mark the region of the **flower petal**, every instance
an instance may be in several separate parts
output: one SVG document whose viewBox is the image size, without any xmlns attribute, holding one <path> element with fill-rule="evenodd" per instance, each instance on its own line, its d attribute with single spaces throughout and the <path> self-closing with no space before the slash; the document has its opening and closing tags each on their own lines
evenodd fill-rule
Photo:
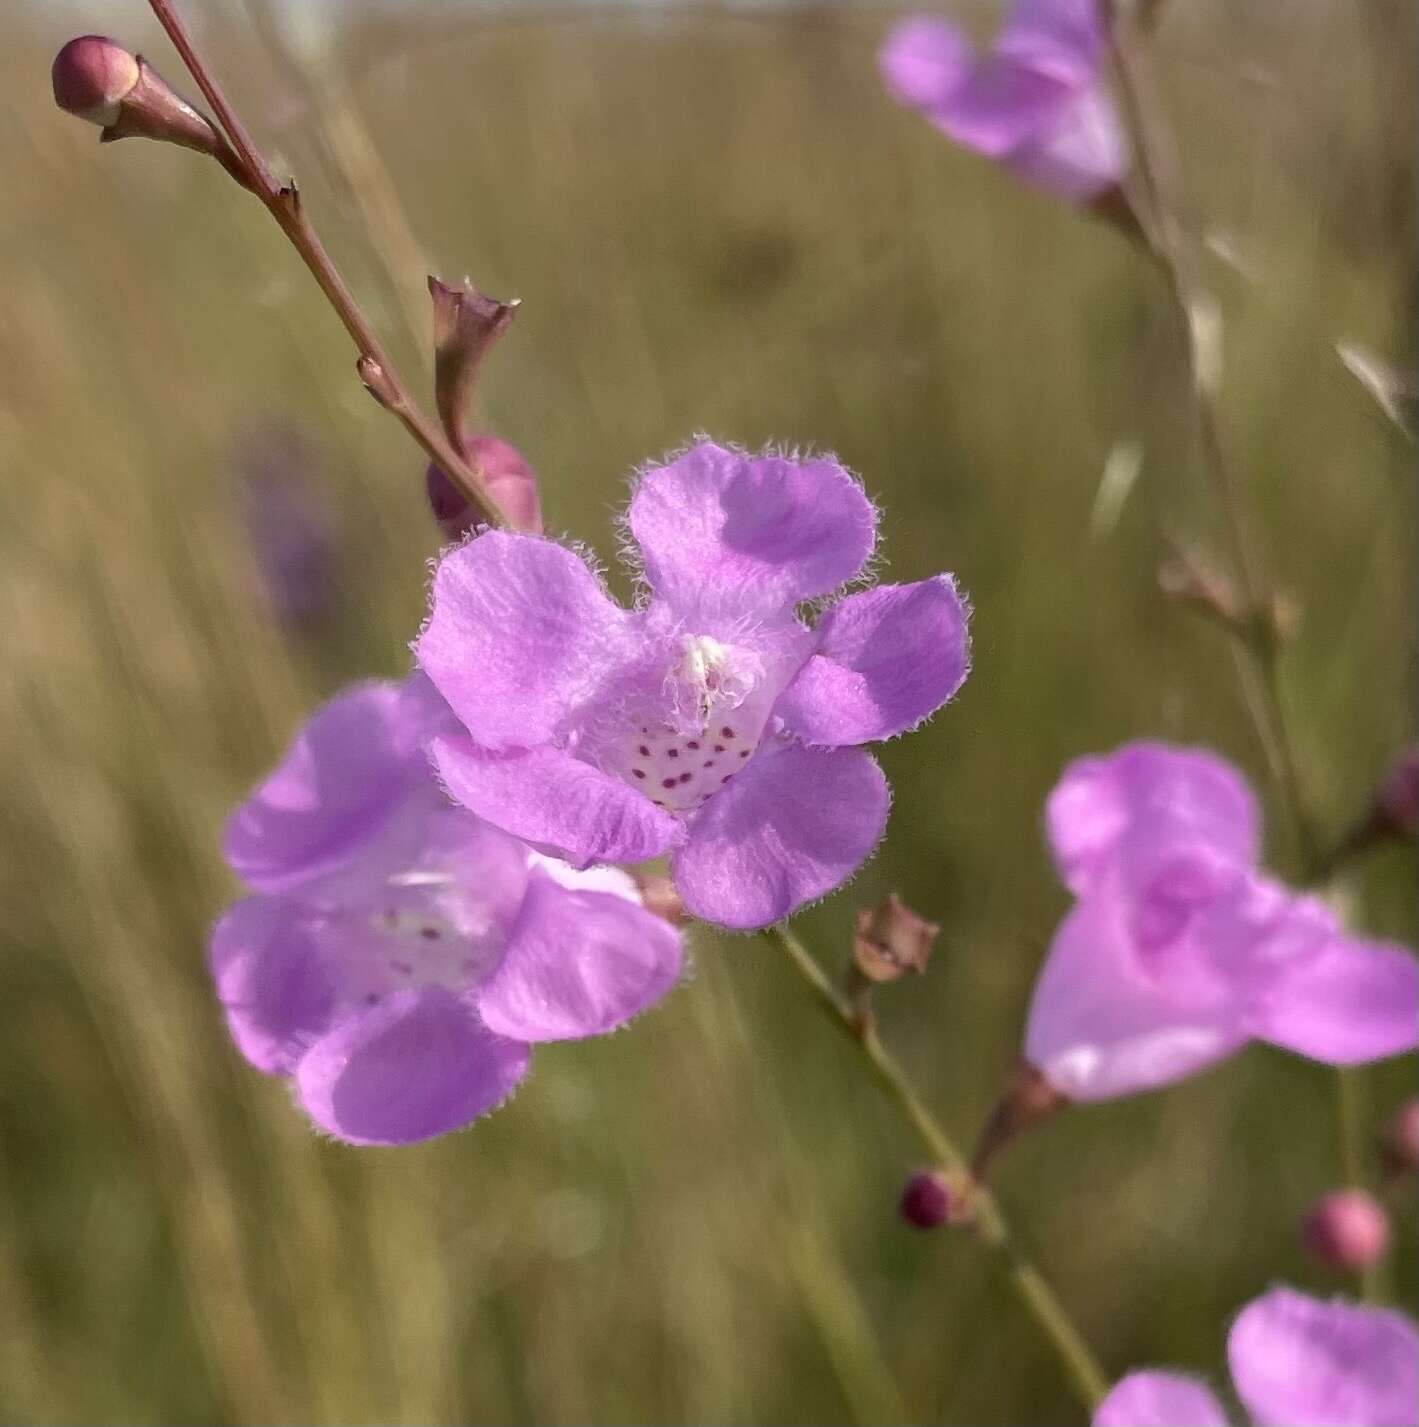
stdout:
<svg viewBox="0 0 1419 1427">
<path fill-rule="evenodd" d="M 430 745 L 435 766 L 450 795 L 463 806 L 507 832 L 584 868 L 593 862 L 636 862 L 664 853 L 680 833 L 680 823 L 628 785 L 563 752 L 547 746 L 501 753 L 481 749 L 466 739 L 438 738 Z"/>
<path fill-rule="evenodd" d="M 704 441 L 666 466 L 650 469 L 638 483 L 627 513 L 628 527 L 643 556 L 645 575 L 652 589 L 688 620 L 775 610 L 832 591 L 859 573 L 875 542 L 875 511 L 855 479 L 838 462 L 825 458 L 798 460 L 775 456 L 751 457 Z"/>
<path fill-rule="evenodd" d="M 1000 34 L 996 47 L 997 52 L 1075 86 L 1089 82 L 1097 72 L 1103 58 L 1106 37 L 1098 0 L 1015 0 Z"/>
<path fill-rule="evenodd" d="M 949 574 L 917 583 L 877 587 L 845 598 L 827 612 L 819 624 L 820 645 L 774 708 L 790 730 L 808 743 L 836 747 L 890 738 L 915 726 L 953 696 L 964 680 L 969 662 L 968 611 Z"/>
<path fill-rule="evenodd" d="M 1391 1310 L 1364 1307 L 1337 1300 L 1326 1302 L 1279 1286 L 1248 1305 L 1235 1320 L 1228 1339 L 1228 1356 L 1235 1389 L 1257 1427 L 1411 1427 L 1419 1413 L 1419 1333 L 1405 1315 Z"/>
<path fill-rule="evenodd" d="M 224 846 L 227 862 L 251 887 L 270 892 L 285 890 L 345 865 L 379 835 L 393 812 L 412 791 L 431 781 L 421 740 L 440 719 L 440 707 L 422 678 L 402 684 L 374 681 L 352 686 L 319 709 L 299 732 L 280 765 L 228 820 Z"/>
<path fill-rule="evenodd" d="M 1297 956 L 1263 994 L 1252 1025 L 1254 1035 L 1311 1058 L 1333 1064 L 1352 1065 L 1413 1050 L 1419 1043 L 1419 962 L 1403 947 L 1337 934 L 1312 953 Z"/>
<path fill-rule="evenodd" d="M 681 964 L 680 936 L 665 922 L 623 896 L 608 892 L 569 890 L 541 871 L 532 876 L 526 899 L 497 970 L 475 995 L 482 1022 L 497 1034 L 532 1043 L 598 1035 L 619 1026 L 661 998 L 677 981 Z"/>
<path fill-rule="evenodd" d="M 309 1045 L 327 1031 L 337 998 L 333 975 L 295 904 L 278 897 L 252 897 L 235 904 L 216 923 L 210 937 L 209 963 L 234 1041 L 245 1058 L 258 1069 L 273 1074 L 289 1072 Z"/>
<path fill-rule="evenodd" d="M 1123 128 L 1110 96 L 1098 87 L 1077 95 L 1049 126 L 1005 156 L 1003 162 L 1016 176 L 1069 202 L 1084 202 L 1120 184 L 1129 166 L 1129 154 Z"/>
<path fill-rule="evenodd" d="M 835 889 L 859 867 L 882 836 L 891 800 L 885 778 L 871 757 L 857 749 L 815 750 L 788 743 L 759 752 L 737 777 L 706 803 L 691 825 L 688 840 L 672 859 L 672 875 L 689 913 L 736 930 L 756 930 L 787 916 L 803 904 Z"/>
<path fill-rule="evenodd" d="M 919 110 L 945 104 L 975 63 L 975 51 L 969 40 L 957 26 L 936 15 L 915 15 L 902 20 L 892 28 L 878 55 L 879 70 L 886 88 L 898 102 Z"/>
<path fill-rule="evenodd" d="M 1076 895 L 1083 895 L 1121 850 L 1127 850 L 1129 833 L 1145 834 L 1151 845 L 1201 843 L 1218 855 L 1248 864 L 1256 861 L 1260 843 L 1260 813 L 1250 787 L 1233 766 L 1205 750 L 1180 748 L 1156 742 L 1140 741 L 1125 745 L 1109 755 L 1083 758 L 1071 763 L 1050 795 L 1046 807 L 1047 834 L 1061 878 Z"/>
<path fill-rule="evenodd" d="M 302 1105 L 318 1126 L 345 1142 L 362 1145 L 409 1144 L 460 1128 L 504 1101 L 527 1072 L 531 1052 L 523 1044 L 494 1035 L 479 1024 L 471 1009 L 443 987 L 430 986 L 397 993 L 370 1010 L 341 1021 L 303 1057 L 294 1078 Z"/>
<path fill-rule="evenodd" d="M 1130 944 L 1127 931 L 1128 909 L 1125 901 L 1102 892 L 1079 903 L 1059 926 L 1034 991 L 1025 1036 L 1025 1056 L 1061 1093 L 1078 1100 L 1101 1100 L 1152 1089 L 1183 1079 L 1240 1048 L 1246 1039 L 1239 1005 L 1234 1008 L 1219 996 L 1215 982 L 1199 992 L 1191 978 L 1155 978 L 1146 974 Z"/>
<path fill-rule="evenodd" d="M 1203 1384 L 1182 1374 L 1169 1371 L 1145 1370 L 1129 1374 L 1116 1384 L 1095 1411 L 1091 1427 L 1227 1427 L 1226 1414 L 1214 1394 Z"/>
<path fill-rule="evenodd" d="M 1052 134 L 1076 97 L 1077 91 L 1070 83 L 998 53 L 981 61 L 944 104 L 932 111 L 933 122 L 954 141 L 986 157 L 1000 159 L 1027 142 Z"/>
<path fill-rule="evenodd" d="M 420 664 L 477 742 L 488 748 L 527 747 L 550 741 L 574 712 L 590 701 L 631 652 L 631 615 L 610 600 L 593 571 L 571 550 L 532 535 L 490 531 L 444 555 L 434 575 L 431 615 L 415 646 Z"/>
</svg>

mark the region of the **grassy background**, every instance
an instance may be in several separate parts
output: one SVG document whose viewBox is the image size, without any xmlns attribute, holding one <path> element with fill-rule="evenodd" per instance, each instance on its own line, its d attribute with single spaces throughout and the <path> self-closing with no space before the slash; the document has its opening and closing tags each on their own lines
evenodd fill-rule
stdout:
<svg viewBox="0 0 1419 1427">
<path fill-rule="evenodd" d="M 471 1132 L 400 1152 L 351 1151 L 312 1137 L 277 1084 L 250 1071 L 228 1045 L 202 965 L 205 928 L 233 890 L 216 851 L 220 820 L 315 702 L 352 677 L 401 671 L 435 545 L 412 448 L 358 388 L 343 334 L 261 210 L 197 157 L 137 141 L 107 148 L 49 107 L 46 67 L 70 23 L 38 6 L 9 15 L 0 104 L 4 318 L 0 323 L 0 837 L 0 1418 L 30 1422 L 1079 1422 L 1051 1354 L 968 1235 L 912 1235 L 893 1212 L 918 1150 L 771 950 L 754 940 L 698 941 L 693 978 L 627 1035 L 546 1052 L 515 1103 Z M 1156 274 L 1123 240 L 956 151 L 881 94 L 872 62 L 886 10 L 555 22 L 348 18 L 324 74 L 323 118 L 239 16 L 190 3 L 255 129 L 296 173 L 327 240 L 414 373 L 422 266 L 526 301 L 485 380 L 485 416 L 540 468 L 551 521 L 609 556 L 625 472 L 694 432 L 833 447 L 882 499 L 892 577 L 954 569 L 975 601 L 976 670 L 955 706 L 882 756 L 898 794 L 888 843 L 849 890 L 803 917 L 804 935 L 841 965 L 854 906 L 894 886 L 946 929 L 932 974 L 881 996 L 884 1030 L 955 1134 L 973 1135 L 1014 1053 L 1031 980 L 1064 900 L 1040 846 L 1039 805 L 1065 759 L 1143 734 L 1209 742 L 1263 778 L 1221 637 L 1161 600 L 1154 572 L 1170 538 L 1216 544 L 1212 507 L 1190 441 L 1179 352 Z M 1283 671 L 1314 805 L 1327 830 L 1345 826 L 1414 717 L 1413 451 L 1336 361 L 1341 338 L 1406 363 L 1411 349 L 1413 8 L 1398 0 L 1298 6 L 1171 5 L 1156 44 L 1194 201 L 1238 265 L 1212 264 L 1228 320 L 1230 413 L 1267 562 L 1304 611 Z M 1001 1197 L 1112 1371 L 1149 1360 L 1219 1373 L 1225 1316 L 1273 1280 L 1337 1287 L 1299 1259 L 1295 1216 L 1338 1176 L 1333 1074 L 1260 1048 L 1162 1095 L 1069 1113 L 1018 1146 L 1000 1166 Z M 345 545 L 337 608 L 314 629 L 283 631 L 255 595 L 237 471 L 246 433 L 275 422 L 302 434 Z M 1374 855 L 1346 885 L 1357 926 L 1413 938 L 1413 865 L 1396 851 Z M 1118 441 L 1142 442 L 1142 474 L 1111 531 L 1090 530 L 1100 471 Z M 177 79 L 178 66 L 135 0 L 100 19 Z M 1362 1076 L 1367 1130 L 1407 1091 L 1412 1061 Z M 1388 1289 L 1413 1300 L 1411 1210 Z M 1272 817 L 1274 861 L 1291 855 L 1283 823 Z"/>
</svg>

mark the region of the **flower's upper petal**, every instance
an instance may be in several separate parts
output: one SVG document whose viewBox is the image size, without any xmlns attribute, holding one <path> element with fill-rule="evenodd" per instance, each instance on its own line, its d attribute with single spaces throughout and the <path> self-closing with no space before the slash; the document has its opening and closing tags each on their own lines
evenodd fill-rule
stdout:
<svg viewBox="0 0 1419 1427">
<path fill-rule="evenodd" d="M 1144 741 L 1125 745 L 1107 756 L 1081 758 L 1068 766 L 1046 803 L 1046 832 L 1062 879 L 1076 895 L 1083 895 L 1107 867 L 1131 853 L 1133 843 L 1144 837 L 1152 849 L 1201 844 L 1220 857 L 1249 864 L 1256 861 L 1260 839 L 1260 813 L 1248 784 L 1232 766 L 1209 752 Z"/>
<path fill-rule="evenodd" d="M 892 737 L 915 726 L 953 696 L 964 680 L 969 662 L 966 607 L 949 575 L 917 583 L 877 587 L 845 598 L 828 611 L 819 625 L 820 645 L 774 708 L 790 731 L 809 743 L 830 746 L 853 745 Z"/>
<path fill-rule="evenodd" d="M 750 457 L 704 441 L 666 466 L 650 469 L 638 483 L 627 513 L 628 528 L 642 554 L 645 575 L 651 589 L 690 623 L 723 615 L 775 611 L 833 590 L 859 573 L 875 542 L 875 511 L 857 481 L 842 466 L 828 458 L 798 460 L 776 456 Z"/>
<path fill-rule="evenodd" d="M 328 1030 L 338 1000 L 334 973 L 302 918 L 297 905 L 281 897 L 252 897 L 236 903 L 217 921 L 210 938 L 209 965 L 236 1046 L 251 1064 L 269 1074 L 289 1073 L 309 1045 Z"/>
<path fill-rule="evenodd" d="M 1003 163 L 1020 178 L 1068 202 L 1085 202 L 1120 184 L 1129 166 L 1129 152 L 1123 128 L 1111 97 L 1099 87 L 1076 94 L 1051 122 L 1004 157 Z"/>
<path fill-rule="evenodd" d="M 1092 1427 L 1228 1427 L 1225 1412 L 1212 1392 L 1203 1384 L 1182 1374 L 1169 1371 L 1143 1370 L 1128 1374 L 1116 1384 L 1097 1408 L 1092 1419 Z"/>
<path fill-rule="evenodd" d="M 1260 994 L 1251 1025 L 1253 1035 L 1312 1058 L 1337 1065 L 1356 1064 L 1413 1050 L 1419 1043 L 1419 964 L 1411 952 L 1400 946 L 1354 938 L 1338 932 L 1312 951 L 1304 952 L 1282 967 Z"/>
<path fill-rule="evenodd" d="M 886 88 L 899 103 L 918 109 L 931 109 L 946 103 L 971 70 L 976 58 L 973 45 L 957 26 L 939 16 L 922 14 L 905 18 L 892 28 L 878 55 L 879 69 Z"/>
<path fill-rule="evenodd" d="M 462 738 L 436 738 L 431 745 L 435 766 L 450 795 L 461 805 L 505 831 L 582 868 L 596 862 L 636 862 L 664 853 L 680 833 L 679 822 L 625 783 L 551 746 L 491 753 Z"/>
<path fill-rule="evenodd" d="M 706 803 L 691 825 L 689 836 L 672 860 L 672 875 L 689 913 L 735 930 L 754 930 L 790 915 L 798 907 L 835 889 L 858 868 L 879 840 L 887 819 L 890 797 L 885 778 L 870 756 L 856 749 L 817 750 L 787 743 L 760 751 L 736 778 Z"/>
<path fill-rule="evenodd" d="M 422 742 L 441 714 L 423 680 L 416 679 L 404 684 L 374 681 L 352 686 L 319 709 L 300 730 L 280 765 L 230 817 L 223 846 L 228 863 L 250 885 L 267 893 L 289 889 L 347 864 L 380 835 L 390 817 L 414 789 L 431 782 Z"/>
<path fill-rule="evenodd" d="M 504 1101 L 526 1073 L 530 1056 L 526 1045 L 488 1032 L 468 1005 L 440 985 L 395 993 L 368 1010 L 342 1020 L 307 1052 L 296 1067 L 295 1082 L 302 1106 L 318 1126 L 343 1141 L 363 1145 L 399 1145 L 427 1139 L 464 1126 Z"/>
<path fill-rule="evenodd" d="M 1239 1048 L 1245 1042 L 1240 999 L 1234 1006 L 1214 982 L 1198 988 L 1191 977 L 1154 977 L 1140 961 L 1129 937 L 1129 907 L 1106 887 L 1077 904 L 1058 928 L 1033 994 L 1026 1030 L 1025 1055 L 1063 1094 L 1078 1100 L 1101 1100 L 1156 1088 L 1185 1078 Z"/>
<path fill-rule="evenodd" d="M 1234 1322 L 1228 1340 L 1228 1359 L 1236 1391 L 1257 1427 L 1412 1427 L 1419 1418 L 1419 1333 L 1407 1316 L 1392 1310 L 1365 1307 L 1338 1300 L 1324 1301 L 1279 1286 L 1248 1305 Z"/>
<path fill-rule="evenodd" d="M 1077 96 L 1077 90 L 1057 77 L 1002 54 L 993 54 L 978 63 L 945 103 L 932 110 L 929 116 L 944 133 L 956 142 L 988 158 L 1001 159 L 1027 143 L 1054 132 L 1064 114 Z"/>
<path fill-rule="evenodd" d="M 550 741 L 576 712 L 590 702 L 625 663 L 633 651 L 632 616 L 609 599 L 596 575 L 579 556 L 559 544 L 530 535 L 490 531 L 444 555 L 434 575 L 431 615 L 416 645 L 417 660 L 475 740 L 488 748 L 529 747 Z"/>
<path fill-rule="evenodd" d="M 1097 73 L 1104 54 L 1106 35 L 1098 0 L 1015 0 L 995 46 L 997 53 L 1074 86 L 1088 84 Z"/>
<path fill-rule="evenodd" d="M 601 891 L 571 890 L 540 870 L 533 874 L 519 919 L 513 929 L 498 969 L 476 994 L 475 1001 L 484 1024 L 498 1034 L 531 1043 L 595 1036 L 619 1026 L 661 998 L 677 981 L 681 964 L 680 936 L 671 926 L 624 896 Z"/>
</svg>

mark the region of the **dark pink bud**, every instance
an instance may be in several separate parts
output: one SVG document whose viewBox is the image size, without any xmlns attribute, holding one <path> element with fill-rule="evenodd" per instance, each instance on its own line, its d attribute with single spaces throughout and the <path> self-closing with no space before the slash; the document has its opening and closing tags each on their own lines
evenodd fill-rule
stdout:
<svg viewBox="0 0 1419 1427">
<path fill-rule="evenodd" d="M 479 435 L 464 443 L 464 452 L 468 459 L 483 475 L 490 493 L 514 529 L 540 534 L 542 526 L 537 479 L 532 469 L 520 452 L 509 443 L 491 435 Z M 458 488 L 437 465 L 431 463 L 426 470 L 426 486 L 430 503 L 445 540 L 459 540 L 480 522 L 480 517 Z"/>
<path fill-rule="evenodd" d="M 894 981 L 909 971 L 924 973 L 940 927 L 918 916 L 894 891 L 875 907 L 860 909 L 857 915 L 854 946 L 854 959 L 857 967 L 865 977 L 874 982 Z"/>
<path fill-rule="evenodd" d="M 1403 751 L 1387 772 L 1376 795 L 1375 812 L 1383 830 L 1397 837 L 1413 839 L 1419 826 L 1419 746 L 1413 746 Z"/>
<path fill-rule="evenodd" d="M 138 60 L 115 41 L 102 35 L 86 35 L 71 40 L 58 52 L 52 67 L 52 82 L 55 101 L 61 109 L 102 128 L 112 125 L 119 117 L 121 102 L 138 84 L 141 72 Z"/>
<path fill-rule="evenodd" d="M 1319 1262 L 1334 1269 L 1353 1272 L 1365 1269 L 1376 1263 L 1387 1250 L 1390 1236 L 1389 1223 L 1385 1212 L 1373 1197 L 1363 1190 L 1350 1189 L 1333 1192 L 1321 1197 L 1307 1212 L 1302 1223 L 1302 1240 L 1309 1254 Z"/>
<path fill-rule="evenodd" d="M 1381 1154 L 1385 1169 L 1392 1177 L 1407 1174 L 1419 1167 L 1419 1096 L 1404 1102 L 1386 1124 L 1381 1137 Z"/>
<path fill-rule="evenodd" d="M 924 1230 L 933 1229 L 953 1220 L 957 1206 L 957 1196 L 947 1178 L 938 1171 L 920 1170 L 911 1177 L 904 1188 L 899 1204 L 899 1211 L 903 1219 L 912 1226 Z"/>
</svg>

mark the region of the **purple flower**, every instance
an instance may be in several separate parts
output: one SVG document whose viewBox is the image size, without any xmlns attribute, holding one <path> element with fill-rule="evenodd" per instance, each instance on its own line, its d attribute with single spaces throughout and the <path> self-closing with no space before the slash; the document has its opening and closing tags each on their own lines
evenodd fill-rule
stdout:
<svg viewBox="0 0 1419 1427">
<path fill-rule="evenodd" d="M 982 57 L 954 24 L 936 15 L 918 15 L 903 20 L 892 30 L 878 57 L 885 86 L 900 103 L 917 110 L 953 141 L 999 163 L 1024 180 L 1068 201 L 1088 202 L 1119 183 L 1129 164 L 1121 127 L 1101 76 L 1107 40 L 1096 0 L 1016 0 L 992 51 Z"/>
<path fill-rule="evenodd" d="M 1234 1391 L 1256 1427 L 1412 1427 L 1419 1418 L 1419 1333 L 1403 1313 L 1317 1299 L 1280 1286 L 1247 1305 L 1233 1323 L 1226 1346 Z M 1093 1416 L 1093 1427 L 1228 1427 L 1224 1409 L 1206 1385 L 1174 1371 L 1148 1370 L 1129 1374 L 1115 1386 Z"/>
<path fill-rule="evenodd" d="M 1143 742 L 1071 765 L 1047 802 L 1047 832 L 1061 876 L 1078 900 L 1057 931 L 1035 991 L 1026 1033 L 1025 1055 L 1062 1093 L 1080 1100 L 1106 1099 L 1175 1082 L 1259 1039 L 1332 1064 L 1352 1064 L 1407 1051 L 1419 1041 L 1419 965 L 1405 948 L 1349 936 L 1323 901 L 1294 893 L 1257 869 L 1260 816 L 1250 788 L 1235 769 L 1210 753 Z"/>
<path fill-rule="evenodd" d="M 212 931 L 210 954 L 217 990 L 238 1048 L 258 1070 L 290 1077 L 301 1105 L 321 1129 L 354 1144 L 405 1144 L 456 1129 L 498 1105 L 524 1077 L 534 1043 L 597 1035 L 621 1025 L 665 994 L 679 976 L 679 934 L 642 908 L 630 877 L 605 866 L 577 873 L 448 803 L 433 778 L 425 753 L 429 735 L 452 720 L 428 682 L 418 676 L 404 684 L 370 682 L 346 690 L 311 717 L 281 764 L 229 821 L 226 859 L 256 893 L 229 909 Z"/>
<path fill-rule="evenodd" d="M 419 661 L 467 732 L 434 740 L 435 762 L 451 794 L 480 817 L 581 867 L 593 861 L 635 862 L 673 850 L 672 876 L 689 912 L 744 931 L 766 925 L 841 884 L 871 852 L 885 827 L 890 793 L 877 763 L 856 746 L 912 729 L 955 693 L 967 671 L 966 608 L 950 576 L 863 590 L 837 600 L 811 628 L 798 612 L 860 574 L 875 544 L 875 511 L 854 478 L 831 458 L 750 457 L 707 442 L 642 475 L 628 509 L 628 543 L 638 549 L 646 597 L 631 611 L 612 603 L 587 561 L 563 546 L 524 534 L 489 532 L 444 556 L 434 578 L 432 615 L 417 645 Z"/>
</svg>

